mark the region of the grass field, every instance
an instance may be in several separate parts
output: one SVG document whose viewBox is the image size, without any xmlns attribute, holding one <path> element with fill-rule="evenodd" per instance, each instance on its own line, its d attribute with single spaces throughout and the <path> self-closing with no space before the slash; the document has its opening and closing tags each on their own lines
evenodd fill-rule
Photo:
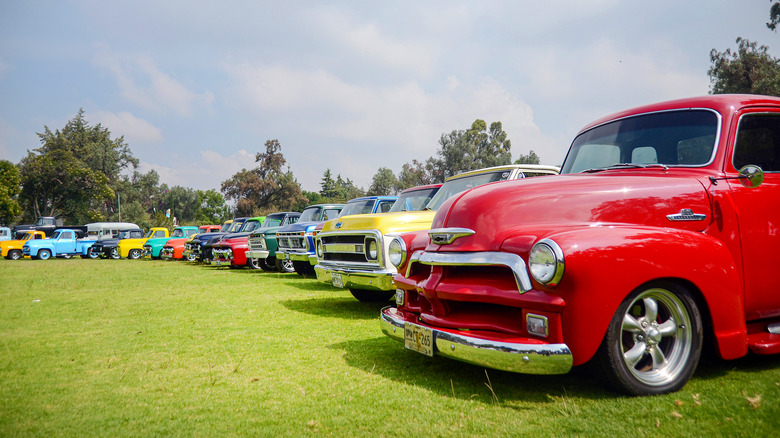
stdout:
<svg viewBox="0 0 780 438">
<path fill-rule="evenodd" d="M 751 356 L 735 361 L 705 360 L 688 386 L 678 393 L 658 397 L 626 398 L 608 391 L 581 369 L 564 376 L 532 376 L 507 373 L 405 351 L 401 344 L 384 337 L 378 327 L 379 304 L 359 303 L 346 292 L 296 275 L 241 271 L 175 262 L 76 259 L 43 261 L 0 261 L 0 436 L 309 436 L 571 436 L 777 436 L 780 425 L 780 357 Z"/>
</svg>

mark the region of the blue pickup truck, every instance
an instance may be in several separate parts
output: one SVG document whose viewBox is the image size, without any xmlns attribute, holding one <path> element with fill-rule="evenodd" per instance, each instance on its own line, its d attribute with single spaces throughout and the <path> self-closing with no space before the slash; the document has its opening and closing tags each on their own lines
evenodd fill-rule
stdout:
<svg viewBox="0 0 780 438">
<path fill-rule="evenodd" d="M 313 238 L 315 234 L 315 229 L 325 221 L 336 218 L 320 215 L 315 205 L 306 208 L 297 223 L 280 228 L 276 233 L 278 248 L 276 252 L 276 258 L 284 264 L 291 264 L 295 272 L 302 276 L 315 276 L 315 270 L 310 260 L 313 256 L 316 261 Z M 398 196 L 369 196 L 350 200 L 339 213 L 337 217 L 359 214 L 366 214 L 388 212 L 396 200 Z"/>
<path fill-rule="evenodd" d="M 47 260 L 52 257 L 69 258 L 75 255 L 79 255 L 83 258 L 96 258 L 98 254 L 92 254 L 90 248 L 97 240 L 78 239 L 77 231 L 73 229 L 57 229 L 51 237 L 44 239 L 27 241 L 22 248 L 22 252 L 24 256 L 29 256 L 33 259 Z"/>
</svg>

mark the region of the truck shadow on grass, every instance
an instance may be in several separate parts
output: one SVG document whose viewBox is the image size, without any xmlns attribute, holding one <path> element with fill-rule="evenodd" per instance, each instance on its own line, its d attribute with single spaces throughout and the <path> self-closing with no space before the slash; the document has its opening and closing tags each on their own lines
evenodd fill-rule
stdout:
<svg viewBox="0 0 780 438">
<path fill-rule="evenodd" d="M 368 373 L 375 374 L 412 387 L 420 387 L 442 396 L 466 400 L 476 400 L 488 403 L 497 403 L 515 409 L 530 409 L 532 404 L 557 402 L 560 397 L 578 397 L 592 399 L 607 399 L 616 397 L 615 393 L 609 391 L 588 375 L 588 369 L 576 368 L 566 375 L 534 375 L 513 373 L 495 370 L 438 357 L 431 358 L 404 349 L 403 345 L 388 338 L 383 337 L 365 340 L 350 341 L 329 345 L 331 349 L 344 350 L 344 358 L 347 364 Z"/>
<path fill-rule="evenodd" d="M 621 398 L 625 396 L 611 390 L 586 366 L 575 367 L 566 375 L 536 375 L 513 373 L 490 369 L 437 356 L 430 358 L 405 349 L 401 343 L 385 337 L 350 341 L 328 345 L 332 349 L 344 351 L 344 360 L 348 365 L 372 374 L 377 374 L 402 384 L 424 388 L 442 396 L 464 399 L 474 399 L 501 404 L 520 410 L 529 403 L 559 403 L 566 398 L 605 399 Z M 769 371 L 780 367 L 780 361 L 777 356 L 765 356 L 750 354 L 742 358 L 728 361 L 713 357 L 703 358 L 690 384 L 700 380 L 707 381 L 726 378 L 727 373 L 735 372 L 751 374 Z"/>
<path fill-rule="evenodd" d="M 290 310 L 315 316 L 344 319 L 353 320 L 357 319 L 366 320 L 376 319 L 378 324 L 379 316 L 381 308 L 387 305 L 387 303 L 365 303 L 358 301 L 350 296 L 346 297 L 335 295 L 331 298 L 315 298 L 291 300 L 280 301 L 281 304 Z M 338 294 L 338 289 L 333 292 Z"/>
</svg>

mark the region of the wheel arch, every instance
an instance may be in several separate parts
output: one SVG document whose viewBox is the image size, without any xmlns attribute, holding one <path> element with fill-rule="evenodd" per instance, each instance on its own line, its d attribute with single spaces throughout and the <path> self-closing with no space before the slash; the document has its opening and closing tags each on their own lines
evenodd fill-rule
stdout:
<svg viewBox="0 0 780 438">
<path fill-rule="evenodd" d="M 673 229 L 645 227 L 610 226 L 606 227 L 591 227 L 546 234 L 535 239 L 550 238 L 563 249 L 565 264 L 564 277 L 556 288 L 547 288 L 535 282 L 534 287 L 562 297 L 567 302 L 562 317 L 564 340 L 573 351 L 575 365 L 583 364 L 592 358 L 605 335 L 610 320 L 624 299 L 636 290 L 656 281 L 672 281 L 684 286 L 694 297 L 702 315 L 705 335 L 713 337 L 720 356 L 726 359 L 740 357 L 747 353 L 747 332 L 744 317 L 743 289 L 736 264 L 727 248 L 720 241 L 705 234 Z"/>
</svg>

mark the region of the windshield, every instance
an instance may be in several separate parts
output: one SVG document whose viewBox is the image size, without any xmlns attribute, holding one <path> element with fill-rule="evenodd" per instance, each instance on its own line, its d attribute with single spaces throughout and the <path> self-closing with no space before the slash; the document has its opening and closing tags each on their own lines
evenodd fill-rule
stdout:
<svg viewBox="0 0 780 438">
<path fill-rule="evenodd" d="M 321 209 L 320 207 L 309 207 L 304 210 L 301 215 L 299 219 L 300 222 L 313 221 L 319 221 Z"/>
<path fill-rule="evenodd" d="M 231 225 L 228 232 L 231 233 L 238 232 L 242 227 L 244 223 L 244 221 L 234 221 Z"/>
<path fill-rule="evenodd" d="M 170 237 L 173 238 L 184 237 L 184 234 L 182 230 L 180 229 L 175 229 L 172 233 Z"/>
<path fill-rule="evenodd" d="M 351 201 L 347 203 L 341 212 L 340 216 L 343 216 L 359 214 L 369 214 L 373 212 L 373 208 L 376 201 L 377 200 L 371 199 L 369 200 Z"/>
<path fill-rule="evenodd" d="M 145 238 L 151 238 L 154 232 L 153 230 L 150 230 L 146 233 Z"/>
<path fill-rule="evenodd" d="M 244 232 L 250 232 L 260 227 L 262 223 L 259 221 L 247 221 L 241 231 Z"/>
<path fill-rule="evenodd" d="M 222 232 L 228 232 L 231 226 L 232 226 L 232 222 L 230 222 L 222 225 L 219 231 Z"/>
<path fill-rule="evenodd" d="M 119 232 L 118 237 L 119 239 L 136 238 L 142 238 L 143 236 L 143 232 L 139 230 L 123 230 Z"/>
<path fill-rule="evenodd" d="M 450 180 L 444 183 L 424 209 L 436 211 L 447 199 L 454 195 L 469 189 L 475 187 L 492 182 L 506 180 L 511 175 L 511 171 L 507 170 L 496 170 L 498 171 L 487 173 L 482 173 L 460 178 Z"/>
<path fill-rule="evenodd" d="M 401 193 L 396 201 L 388 212 L 415 211 L 420 211 L 426 206 L 439 188 L 430 188 L 428 189 L 411 191 L 405 193 Z"/>
<path fill-rule="evenodd" d="M 561 173 L 574 173 L 586 171 L 596 171 L 616 167 L 675 166 L 701 166 L 710 162 L 714 154 L 719 122 L 717 114 L 708 110 L 684 110 L 649 114 L 618 120 L 589 130 L 579 135 L 574 141 L 563 165 Z"/>
</svg>

